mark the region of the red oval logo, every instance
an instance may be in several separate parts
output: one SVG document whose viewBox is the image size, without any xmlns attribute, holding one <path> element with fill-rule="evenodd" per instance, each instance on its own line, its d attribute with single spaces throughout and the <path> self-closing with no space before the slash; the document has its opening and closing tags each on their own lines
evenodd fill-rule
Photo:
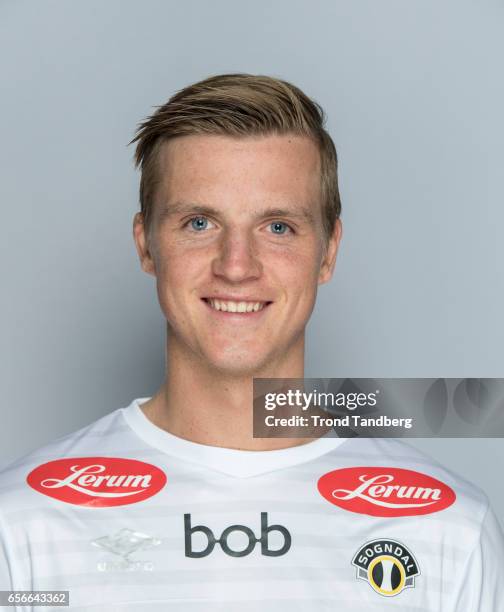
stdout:
<svg viewBox="0 0 504 612">
<path fill-rule="evenodd" d="M 67 503 L 98 508 L 124 505 L 140 502 L 158 493 L 166 483 L 166 475 L 162 470 L 153 465 L 141 461 L 123 458 L 101 457 L 82 457 L 54 460 L 36 467 L 27 477 L 27 483 L 35 490 L 45 495 Z"/>
<path fill-rule="evenodd" d="M 318 482 L 318 489 L 322 496 L 330 502 L 348 511 L 372 516 L 385 517 L 412 516 L 434 513 L 446 509 L 454 503 L 457 495 L 451 488 L 442 482 L 425 474 L 408 469 L 384 467 L 351 467 L 332 471 L 322 476 Z"/>
</svg>

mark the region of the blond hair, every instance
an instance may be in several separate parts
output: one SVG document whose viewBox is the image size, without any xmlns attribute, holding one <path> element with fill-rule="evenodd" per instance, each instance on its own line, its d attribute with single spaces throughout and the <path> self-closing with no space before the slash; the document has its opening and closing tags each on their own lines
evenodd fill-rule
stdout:
<svg viewBox="0 0 504 612">
<path fill-rule="evenodd" d="M 157 162 L 161 145 L 171 139 L 179 136 L 201 134 L 224 135 L 240 137 L 276 134 L 280 135 L 291 134 L 308 136 L 315 142 L 320 153 L 321 169 L 321 190 L 324 236 L 328 239 L 341 212 L 341 205 L 337 176 L 337 156 L 335 146 L 328 132 L 324 129 L 325 115 L 319 104 L 309 98 L 297 87 L 283 80 L 267 76 L 238 73 L 217 75 L 188 86 L 178 92 L 140 124 L 131 143 L 137 142 L 135 153 L 135 165 L 141 169 L 140 192 L 140 204 L 145 226 L 149 229 L 155 191 L 159 181 Z"/>
</svg>

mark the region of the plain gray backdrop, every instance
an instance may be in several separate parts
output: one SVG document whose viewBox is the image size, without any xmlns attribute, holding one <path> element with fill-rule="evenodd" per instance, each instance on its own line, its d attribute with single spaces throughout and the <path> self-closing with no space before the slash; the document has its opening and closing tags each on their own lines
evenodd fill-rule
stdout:
<svg viewBox="0 0 504 612">
<path fill-rule="evenodd" d="M 317 307 L 308 328 L 307 377 L 502 377 L 504 291 L 502 280 L 504 207 L 503 166 L 503 128 L 504 88 L 502 76 L 504 6 L 496 0 L 348 0 L 204 1 L 118 0 L 44 1 L 0 0 L 0 164 L 2 295 L 0 303 L 2 415 L 0 465 L 140 397 L 152 395 L 163 380 L 165 323 L 157 301 L 154 280 L 140 271 L 132 237 L 132 218 L 137 209 L 138 176 L 132 165 L 132 147 L 126 147 L 138 122 L 179 89 L 194 81 L 222 72 L 262 73 L 293 81 L 324 107 L 339 156 L 344 235 L 333 282 L 320 290 Z M 504 514 L 501 468 L 504 458 L 503 440 L 437 440 L 410 441 L 486 491 L 502 521 Z"/>
</svg>

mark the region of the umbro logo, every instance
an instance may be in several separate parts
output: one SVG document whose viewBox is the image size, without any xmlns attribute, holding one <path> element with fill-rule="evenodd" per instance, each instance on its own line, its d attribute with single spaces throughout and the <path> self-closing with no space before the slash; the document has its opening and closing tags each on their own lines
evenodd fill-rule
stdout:
<svg viewBox="0 0 504 612">
<path fill-rule="evenodd" d="M 149 549 L 160 544 L 162 540 L 150 536 L 146 534 L 126 528 L 124 528 L 119 531 L 108 536 L 99 537 L 91 542 L 92 545 L 116 556 L 112 561 L 100 561 L 97 566 L 98 571 L 106 572 L 119 570 L 134 571 L 151 571 L 154 569 L 152 561 L 138 561 L 130 558 L 133 553 Z"/>
</svg>

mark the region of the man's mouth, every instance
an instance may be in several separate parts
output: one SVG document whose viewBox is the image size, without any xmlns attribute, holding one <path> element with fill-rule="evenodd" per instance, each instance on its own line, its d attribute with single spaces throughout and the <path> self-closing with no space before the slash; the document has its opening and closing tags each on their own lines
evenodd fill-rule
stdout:
<svg viewBox="0 0 504 612">
<path fill-rule="evenodd" d="M 258 312 L 262 310 L 272 302 L 268 301 L 247 301 L 227 300 L 215 298 L 203 298 L 204 301 L 213 309 L 218 311 L 236 313 L 247 313 Z"/>
</svg>

